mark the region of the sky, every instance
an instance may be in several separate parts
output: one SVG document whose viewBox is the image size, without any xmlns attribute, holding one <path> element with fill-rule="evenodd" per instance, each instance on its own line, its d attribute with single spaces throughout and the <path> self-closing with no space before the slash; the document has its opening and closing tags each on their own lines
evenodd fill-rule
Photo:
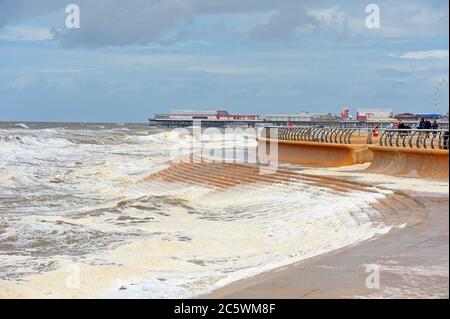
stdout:
<svg viewBox="0 0 450 319">
<path fill-rule="evenodd" d="M 392 108 L 395 113 L 448 112 L 449 36 L 448 0 L 338 0 L 66 0 L 0 0 L 0 121 L 77 121 L 100 122 L 144 122 L 155 113 L 165 113 L 177 109 L 226 109 L 234 113 L 268 114 L 306 112 L 339 114 L 346 105 L 354 115 L 358 107 Z M 69 29 L 66 25 L 68 4 L 77 4 L 80 10 L 80 29 Z M 379 7 L 380 28 L 368 28 L 366 6 L 372 3 Z"/>
</svg>

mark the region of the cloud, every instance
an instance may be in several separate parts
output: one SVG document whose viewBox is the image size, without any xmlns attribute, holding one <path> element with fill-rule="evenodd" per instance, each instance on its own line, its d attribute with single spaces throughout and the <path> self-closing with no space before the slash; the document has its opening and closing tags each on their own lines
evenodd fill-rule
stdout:
<svg viewBox="0 0 450 319">
<path fill-rule="evenodd" d="M 6 88 L 13 90 L 23 91 L 31 87 L 35 84 L 35 82 L 33 78 L 29 76 L 21 76 L 14 80 L 13 80 L 6 85 Z"/>
<path fill-rule="evenodd" d="M 110 45 L 114 46 L 137 45 L 143 45 L 154 42 L 161 43 L 172 43 L 177 41 L 180 37 L 180 30 L 183 24 L 193 19 L 194 15 L 192 8 L 186 1 L 180 0 L 168 0 L 164 1 L 152 0 L 148 1 L 132 0 L 126 2 L 115 0 L 98 0 L 94 1 L 82 1 L 80 5 L 81 13 L 81 29 L 65 30 L 60 36 L 63 44 L 69 46 L 80 44 L 91 46 L 103 46 Z"/>
<path fill-rule="evenodd" d="M 37 0 L 33 1 L 27 0 L 0 0 L 0 27 L 4 26 L 11 23 L 16 23 L 25 19 L 32 18 L 52 12 L 56 10 L 61 10 L 64 6 L 64 2 L 59 0 Z"/>
<path fill-rule="evenodd" d="M 279 11 L 273 14 L 270 19 L 266 24 L 256 27 L 251 34 L 252 38 L 260 40 L 277 40 L 295 36 L 296 32 L 305 29 L 309 29 L 313 28 L 318 24 L 318 20 L 309 14 L 306 9 L 299 5 L 286 5 L 279 9 Z"/>
<path fill-rule="evenodd" d="M 323 9 L 314 9 L 308 10 L 307 14 L 313 17 L 325 27 L 331 29 L 346 29 L 348 26 L 348 18 L 346 13 L 342 11 L 339 5 L 338 5 Z"/>
<path fill-rule="evenodd" d="M 248 17 L 241 25 L 244 31 L 238 34 L 258 40 L 283 40 L 294 37 L 303 32 L 312 32 L 324 30 L 333 34 L 349 30 L 365 36 L 398 37 L 432 37 L 448 35 L 448 1 L 404 0 L 395 1 L 378 0 L 381 10 L 381 29 L 369 33 L 364 25 L 366 16 L 365 5 L 358 1 L 341 1 L 337 6 L 335 1 L 325 0 L 318 2 L 302 0 L 228 0 L 224 1 L 206 0 L 84 0 L 71 1 L 81 6 L 81 28 L 69 30 L 63 27 L 66 15 L 63 7 L 71 2 L 56 0 L 0 0 L 0 27 L 14 25 L 44 16 L 52 14 L 53 25 L 48 27 L 58 29 L 57 40 L 68 47 L 79 46 L 140 46 L 157 43 L 164 44 L 190 40 L 190 37 L 208 34 L 207 27 L 194 28 L 195 24 L 201 16 L 227 15 L 231 18 L 225 22 L 233 24 L 233 16 L 244 15 Z M 259 14 L 268 14 L 268 20 L 255 24 L 251 23 L 251 17 Z"/>
<path fill-rule="evenodd" d="M 449 57 L 449 51 L 447 50 L 430 50 L 426 51 L 414 51 L 403 53 L 405 54 L 397 55 L 391 54 L 391 56 L 406 59 L 422 60 L 423 59 L 448 59 Z"/>
<path fill-rule="evenodd" d="M 40 41 L 53 40 L 54 36 L 53 32 L 48 28 L 28 26 L 9 26 L 0 31 L 0 40 L 19 41 Z"/>
<path fill-rule="evenodd" d="M 255 37 L 268 38 L 286 37 L 300 27 L 313 23 L 317 20 L 308 15 L 305 10 L 298 4 L 306 1 L 292 0 L 232 0 L 222 1 L 200 0 L 110 0 L 79 0 L 74 2 L 80 6 L 81 22 L 81 28 L 69 30 L 65 28 L 60 28 L 57 34 L 57 38 L 64 46 L 109 46 L 146 45 L 152 43 L 161 43 L 165 44 L 177 42 L 189 36 L 190 27 L 196 18 L 203 15 L 267 13 L 276 12 L 267 24 L 252 32 Z M 0 0 L 0 27 L 6 25 L 53 12 L 59 12 L 61 16 L 60 27 L 65 19 L 64 3 L 56 0 L 37 0 L 32 2 L 25 0 Z"/>
<path fill-rule="evenodd" d="M 64 90 L 72 88 L 75 86 L 75 81 L 72 77 L 54 76 L 56 77 L 33 75 L 23 75 L 9 82 L 5 86 L 5 88 L 12 91 L 16 91 L 20 92 L 25 91 L 29 92 L 31 90 L 47 90 L 53 92 L 56 90 Z"/>
<path fill-rule="evenodd" d="M 205 14 L 213 14 L 273 10 L 277 5 L 271 0 L 231 0 L 225 1 L 191 0 L 79 0 L 74 2 L 80 6 L 81 16 L 81 28 L 75 30 L 59 29 L 58 38 L 63 45 L 70 46 L 82 45 L 87 46 L 111 46 L 144 45 L 152 43 L 174 43 L 184 36 L 188 26 L 197 16 Z M 0 27 L 53 12 L 61 13 L 61 20 L 57 25 L 62 26 L 65 19 L 64 6 L 68 4 L 57 0 L 0 0 Z M 296 0 L 281 0 L 280 2 L 292 2 Z"/>
<path fill-rule="evenodd" d="M 448 15 L 449 6 L 449 1 L 402 0 L 394 1 L 386 1 L 379 1 L 381 20 L 381 28 L 377 30 L 380 35 L 386 37 L 412 37 L 414 38 L 427 37 L 448 36 L 449 14 Z"/>
<path fill-rule="evenodd" d="M 75 69 L 65 68 L 56 69 L 58 68 L 54 68 L 52 69 L 43 69 L 36 71 L 36 73 L 51 74 L 78 74 L 85 71 L 87 71 L 90 69 Z"/>
</svg>

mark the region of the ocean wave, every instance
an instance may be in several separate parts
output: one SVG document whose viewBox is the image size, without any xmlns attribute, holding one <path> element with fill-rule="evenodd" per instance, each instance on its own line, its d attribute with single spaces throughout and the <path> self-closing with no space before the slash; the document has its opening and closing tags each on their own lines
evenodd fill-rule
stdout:
<svg viewBox="0 0 450 319">
<path fill-rule="evenodd" d="M 133 229 L 152 234 L 150 238 L 137 241 L 111 252 L 111 259 L 126 266 L 132 259 L 150 275 L 137 281 L 134 276 L 133 285 L 123 282 L 124 289 L 109 293 L 108 297 L 163 298 L 176 298 L 191 297 L 240 279 L 350 245 L 386 231 L 384 226 L 373 227 L 370 222 L 363 224 L 358 223 L 349 212 L 363 210 L 386 195 L 360 192 L 350 193 L 345 195 L 312 187 L 304 188 L 299 185 L 277 185 L 261 188 L 238 188 L 220 193 L 199 191 L 187 186 L 170 190 L 170 195 L 149 196 L 118 202 L 123 217 L 120 229 Z M 107 224 L 112 227 L 110 216 L 103 216 L 99 219 L 91 218 L 82 223 L 96 227 Z M 154 278 L 162 278 L 165 283 L 156 290 Z M 329 206 L 331 200 L 335 205 Z"/>
<path fill-rule="evenodd" d="M 30 129 L 26 124 L 22 123 L 18 123 L 18 124 L 13 125 L 19 127 L 26 129 Z"/>
<path fill-rule="evenodd" d="M 175 129 L 177 130 L 165 131 L 149 135 L 133 137 L 138 141 L 143 142 L 169 143 L 176 144 L 183 144 L 196 142 L 226 144 L 234 143 L 237 144 L 241 144 L 248 143 L 256 145 L 256 141 L 254 140 L 255 134 L 253 134 L 249 131 L 238 131 L 235 133 L 222 132 L 218 129 L 200 132 L 192 131 L 185 129 Z"/>
<path fill-rule="evenodd" d="M 24 172 L 16 169 L 14 170 L 10 168 L 0 168 L 0 186 L 5 187 L 11 187 L 28 185 L 33 181 L 29 179 Z"/>
<path fill-rule="evenodd" d="M 9 135 L 5 136 L 0 136 L 0 143 L 12 143 L 17 145 L 38 146 L 62 147 L 73 145 L 73 143 L 67 139 L 63 138 L 50 137 L 42 137 L 30 135 Z"/>
<path fill-rule="evenodd" d="M 200 136 L 188 131 L 174 130 L 140 135 L 145 129 L 129 127 L 126 133 L 109 130 L 69 129 L 30 130 L 27 134 L 18 131 L 0 135 L 0 195 L 8 214 L 0 214 L 0 241 L 11 256 L 29 258 L 18 263 L 14 258 L 8 260 L 9 278 L 22 275 L 20 268 L 28 265 L 32 273 L 23 286 L 7 285 L 10 290 L 36 291 L 39 287 L 33 287 L 33 275 L 48 276 L 40 282 L 54 283 L 66 269 L 62 266 L 32 269 L 32 265 L 45 258 L 56 263 L 63 254 L 68 262 L 79 262 L 89 288 L 72 291 L 51 287 L 53 296 L 63 297 L 67 294 L 86 294 L 78 297 L 97 297 L 100 293 L 97 287 L 110 287 L 121 277 L 127 289 L 110 292 L 116 297 L 184 297 L 204 292 L 238 279 L 370 238 L 380 230 L 369 224 L 359 224 L 349 212 L 363 210 L 385 195 L 361 192 L 338 192 L 300 182 L 269 185 L 261 184 L 244 185 L 220 191 L 214 187 L 169 182 L 165 179 L 144 181 L 152 170 L 160 170 L 169 160 L 167 149 L 202 139 L 207 146 L 228 147 L 235 144 L 242 145 L 252 136 L 245 133 L 230 133 L 223 135 L 213 131 Z M 155 285 L 155 277 L 162 284 Z M 184 175 L 181 169 L 177 174 Z"/>
</svg>

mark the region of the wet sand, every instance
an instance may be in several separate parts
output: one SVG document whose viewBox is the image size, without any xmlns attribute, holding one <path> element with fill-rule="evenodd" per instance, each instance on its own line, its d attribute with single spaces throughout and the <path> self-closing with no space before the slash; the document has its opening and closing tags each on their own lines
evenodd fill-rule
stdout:
<svg viewBox="0 0 450 319">
<path fill-rule="evenodd" d="M 259 299 L 270 298 L 285 298 L 289 299 L 310 298 L 449 298 L 449 205 L 448 195 L 410 194 L 425 206 L 424 215 L 417 215 L 406 225 L 394 228 L 384 236 L 320 256 L 234 283 L 201 297 L 206 299 L 213 298 L 255 298 Z M 379 288 L 366 288 L 366 280 L 375 268 L 367 268 L 369 264 L 379 268 Z"/>
</svg>

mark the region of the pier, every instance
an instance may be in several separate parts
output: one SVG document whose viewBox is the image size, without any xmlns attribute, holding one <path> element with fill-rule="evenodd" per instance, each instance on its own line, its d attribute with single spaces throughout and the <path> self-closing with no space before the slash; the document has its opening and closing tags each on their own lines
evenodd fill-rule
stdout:
<svg viewBox="0 0 450 319">
<path fill-rule="evenodd" d="M 152 118 L 154 119 L 149 119 L 149 126 L 157 126 L 167 128 L 181 128 L 194 126 L 205 127 L 216 127 L 221 128 L 233 126 L 240 126 L 255 127 L 259 124 L 264 122 L 260 120 L 180 120 L 160 119 L 156 119 Z"/>
</svg>

